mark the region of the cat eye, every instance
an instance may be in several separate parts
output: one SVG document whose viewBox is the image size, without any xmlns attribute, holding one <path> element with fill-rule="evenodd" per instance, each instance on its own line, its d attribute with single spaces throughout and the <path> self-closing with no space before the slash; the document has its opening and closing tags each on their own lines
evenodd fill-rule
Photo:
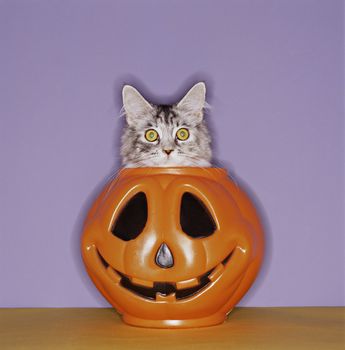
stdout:
<svg viewBox="0 0 345 350">
<path fill-rule="evenodd" d="M 189 137 L 189 133 L 188 129 L 184 128 L 180 128 L 176 133 L 176 136 L 178 140 L 183 141 L 187 140 Z"/>
<path fill-rule="evenodd" d="M 157 131 L 154 130 L 154 129 L 150 129 L 145 132 L 145 137 L 147 141 L 152 142 L 156 141 L 158 139 L 158 135 Z"/>
</svg>

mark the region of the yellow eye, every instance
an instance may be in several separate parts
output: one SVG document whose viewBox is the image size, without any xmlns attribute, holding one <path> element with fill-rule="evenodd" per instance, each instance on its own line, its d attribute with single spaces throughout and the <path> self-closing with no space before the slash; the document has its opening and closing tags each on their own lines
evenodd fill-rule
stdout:
<svg viewBox="0 0 345 350">
<path fill-rule="evenodd" d="M 178 140 L 184 141 L 188 139 L 189 137 L 189 133 L 188 129 L 184 128 L 179 129 L 176 133 L 176 136 Z"/>
<path fill-rule="evenodd" d="M 157 131 L 154 130 L 154 129 L 150 129 L 145 132 L 145 137 L 147 141 L 152 142 L 156 141 L 158 139 L 158 135 Z"/>
</svg>

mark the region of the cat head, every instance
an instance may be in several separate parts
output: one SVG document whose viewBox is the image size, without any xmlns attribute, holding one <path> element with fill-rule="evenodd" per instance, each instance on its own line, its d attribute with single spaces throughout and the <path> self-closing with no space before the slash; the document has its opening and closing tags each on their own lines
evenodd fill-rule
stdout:
<svg viewBox="0 0 345 350">
<path fill-rule="evenodd" d="M 154 105 L 150 103 L 133 87 L 129 85 L 124 86 L 122 92 L 124 111 L 127 123 L 122 138 L 121 154 L 124 167 L 162 167 L 187 166 L 206 167 L 210 166 L 211 153 L 209 133 L 204 121 L 204 115 L 206 88 L 204 82 L 199 82 L 190 89 L 180 102 L 172 105 Z"/>
</svg>

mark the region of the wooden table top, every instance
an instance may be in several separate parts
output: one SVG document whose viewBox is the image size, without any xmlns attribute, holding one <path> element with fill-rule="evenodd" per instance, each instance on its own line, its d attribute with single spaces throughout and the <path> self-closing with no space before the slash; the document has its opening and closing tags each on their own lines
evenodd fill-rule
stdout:
<svg viewBox="0 0 345 350">
<path fill-rule="evenodd" d="M 79 308 L 49 309 L 0 309 L 0 350 L 15 349 L 112 349 L 139 349 L 143 350 L 194 349 L 237 349 L 274 350 L 293 349 L 328 349 L 345 349 L 345 308 L 311 307 L 313 308 L 236 308 L 230 315 L 227 321 L 222 325 L 205 328 L 175 330 L 177 329 L 147 329 L 128 326 L 122 323 L 118 314 L 112 309 Z"/>
</svg>

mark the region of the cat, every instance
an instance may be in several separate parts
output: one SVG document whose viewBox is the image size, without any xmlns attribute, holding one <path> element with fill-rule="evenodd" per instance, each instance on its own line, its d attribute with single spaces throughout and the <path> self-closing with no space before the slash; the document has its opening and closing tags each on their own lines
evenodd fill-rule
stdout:
<svg viewBox="0 0 345 350">
<path fill-rule="evenodd" d="M 199 82 L 190 89 L 180 102 L 172 105 L 155 105 L 150 103 L 133 87 L 129 85 L 124 86 L 122 92 L 124 114 L 126 118 L 126 126 L 121 141 L 121 152 L 123 167 L 127 168 L 144 167 L 210 167 L 212 154 L 210 134 L 204 120 L 204 109 L 208 106 L 205 100 L 206 92 L 206 87 L 203 82 Z"/>
</svg>

